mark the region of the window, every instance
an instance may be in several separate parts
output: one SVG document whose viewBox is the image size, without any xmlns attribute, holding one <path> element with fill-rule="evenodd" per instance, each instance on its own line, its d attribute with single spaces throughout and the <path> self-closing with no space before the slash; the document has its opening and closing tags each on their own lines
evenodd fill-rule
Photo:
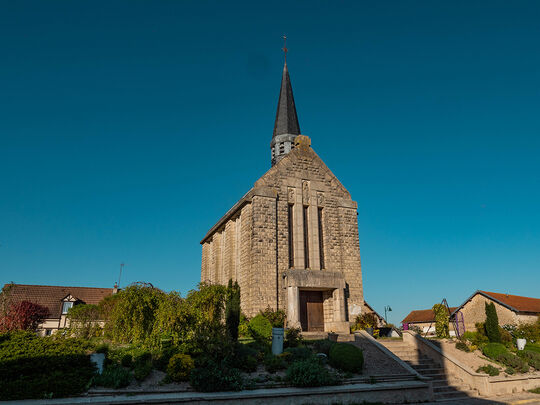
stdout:
<svg viewBox="0 0 540 405">
<path fill-rule="evenodd" d="M 289 203 L 288 208 L 288 238 L 289 260 L 289 268 L 293 268 L 294 266 L 294 254 L 293 233 L 293 205 Z"/>
<path fill-rule="evenodd" d="M 305 267 L 307 270 L 310 266 L 309 257 L 309 249 L 308 228 L 308 206 L 304 206 L 303 209 L 303 220 L 304 242 L 304 261 Z"/>
<path fill-rule="evenodd" d="M 67 314 L 68 310 L 73 307 L 73 302 L 63 302 L 62 310 L 62 314 Z"/>
<path fill-rule="evenodd" d="M 324 246 L 323 231 L 322 220 L 323 212 L 323 208 L 318 208 L 318 222 L 319 244 L 320 266 L 321 270 L 325 268 L 324 257 Z"/>
<path fill-rule="evenodd" d="M 52 333 L 52 329 L 45 329 L 45 336 L 50 336 Z"/>
</svg>

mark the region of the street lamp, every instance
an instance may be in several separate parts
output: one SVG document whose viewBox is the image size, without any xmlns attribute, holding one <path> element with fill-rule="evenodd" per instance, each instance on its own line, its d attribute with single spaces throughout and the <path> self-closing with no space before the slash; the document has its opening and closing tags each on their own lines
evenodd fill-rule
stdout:
<svg viewBox="0 0 540 405">
<path fill-rule="evenodd" d="M 384 307 L 385 315 L 385 322 L 388 323 L 387 320 L 387 312 L 391 312 L 392 310 L 392 308 L 388 305 Z"/>
</svg>

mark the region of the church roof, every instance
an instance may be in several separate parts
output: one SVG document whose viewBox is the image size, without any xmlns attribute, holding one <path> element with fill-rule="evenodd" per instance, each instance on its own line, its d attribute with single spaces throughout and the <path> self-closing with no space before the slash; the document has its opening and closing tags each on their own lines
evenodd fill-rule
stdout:
<svg viewBox="0 0 540 405">
<path fill-rule="evenodd" d="M 296 111 L 292 88 L 286 61 L 283 69 L 280 92 L 277 109 L 275 123 L 273 133 L 273 137 L 284 134 L 300 135 L 300 129 Z"/>
</svg>

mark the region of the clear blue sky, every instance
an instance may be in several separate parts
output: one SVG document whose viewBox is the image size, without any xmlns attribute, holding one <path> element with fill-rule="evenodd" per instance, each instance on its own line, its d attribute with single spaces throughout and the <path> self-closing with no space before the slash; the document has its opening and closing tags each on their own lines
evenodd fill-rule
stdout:
<svg viewBox="0 0 540 405">
<path fill-rule="evenodd" d="M 119 263 L 126 262 L 122 284 L 142 280 L 185 293 L 200 280 L 200 238 L 269 167 L 269 149 L 282 69 L 281 35 L 288 34 L 289 65 L 302 132 L 312 138 L 312 146 L 358 201 L 359 229 L 365 297 L 381 313 L 385 304 L 394 308 L 389 320 L 397 323 L 412 309 L 428 308 L 445 297 L 456 306 L 477 289 L 540 297 L 540 3 L 536 1 L 418 2 L 266 2 L 136 1 L 15 2 L 2 0 L 0 16 L 0 282 L 94 286 L 111 286 L 118 277 Z"/>
</svg>

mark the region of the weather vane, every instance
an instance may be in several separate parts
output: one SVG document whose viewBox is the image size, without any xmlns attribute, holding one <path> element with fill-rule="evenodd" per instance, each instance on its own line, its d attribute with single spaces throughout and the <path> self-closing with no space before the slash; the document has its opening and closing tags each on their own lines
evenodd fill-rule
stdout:
<svg viewBox="0 0 540 405">
<path fill-rule="evenodd" d="M 284 47 L 282 49 L 284 53 L 285 63 L 286 63 L 287 54 L 288 50 L 286 46 L 286 42 L 287 38 L 286 35 L 283 35 L 284 43 Z"/>
</svg>

